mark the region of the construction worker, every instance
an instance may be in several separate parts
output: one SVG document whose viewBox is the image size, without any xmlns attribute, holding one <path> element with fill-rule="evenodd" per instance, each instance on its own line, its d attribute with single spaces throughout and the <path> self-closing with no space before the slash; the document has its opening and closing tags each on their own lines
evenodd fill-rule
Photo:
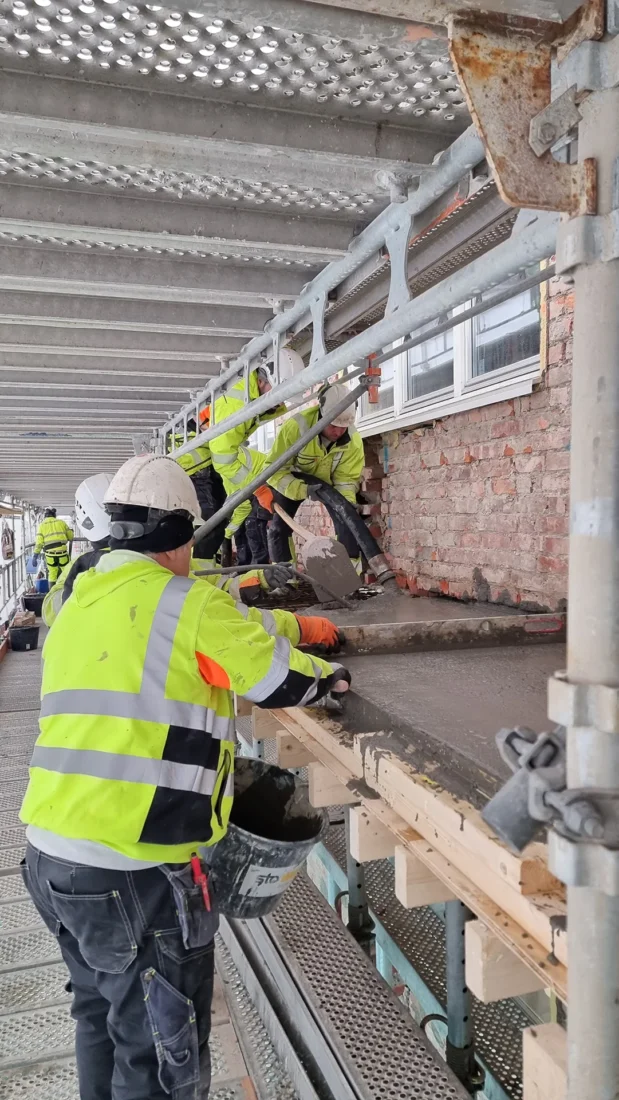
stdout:
<svg viewBox="0 0 619 1100">
<path fill-rule="evenodd" d="M 191 478 L 199 500 L 202 520 L 206 521 L 222 507 L 226 499 L 226 492 L 221 476 L 214 470 L 209 442 L 200 445 L 190 452 L 178 457 L 172 456 Z M 212 564 L 224 538 L 227 523 L 225 519 L 202 540 L 201 555 Z M 206 406 L 200 413 L 200 432 L 209 427 L 210 415 L 210 406 Z M 187 441 L 196 438 L 196 418 L 189 418 L 187 422 Z M 182 446 L 185 441 L 184 434 L 178 433 L 173 437 L 176 447 Z"/>
<path fill-rule="evenodd" d="M 247 441 L 259 425 L 273 419 L 286 411 L 285 405 L 276 405 L 271 409 L 224 432 L 209 443 L 215 469 L 221 475 L 227 496 L 242 488 L 266 466 L 266 455 L 247 446 Z M 245 529 L 252 510 L 251 499 L 239 505 L 228 520 L 225 532 L 225 538 L 234 538 L 237 552 L 237 565 L 268 562 L 268 550 L 262 541 L 256 542 L 255 534 L 251 524 Z M 226 392 L 215 400 L 215 425 L 245 407 L 246 402 L 245 380 L 241 379 Z M 253 400 L 272 389 L 268 370 L 264 367 L 259 367 L 249 375 L 249 400 Z"/>
<path fill-rule="evenodd" d="M 109 516 L 104 507 L 104 497 L 112 478 L 110 474 L 100 473 L 87 478 L 77 488 L 75 498 L 75 512 L 77 524 L 81 535 L 90 541 L 91 549 L 79 555 L 73 562 L 66 565 L 43 601 L 42 610 L 43 621 L 49 628 L 53 624 L 63 604 L 72 592 L 75 580 L 79 574 L 96 565 L 102 553 L 109 552 Z"/>
<path fill-rule="evenodd" d="M 64 520 L 56 518 L 56 508 L 48 508 L 37 532 L 34 549 L 34 554 L 44 553 L 49 583 L 54 583 L 57 579 L 61 570 L 68 564 L 70 557 L 68 544 L 72 542 L 74 535 L 73 531 Z"/>
<path fill-rule="evenodd" d="M 210 898 L 202 851 L 225 835 L 233 796 L 234 734 L 232 690 L 261 707 L 297 706 L 347 689 L 351 677 L 344 669 L 293 648 L 285 638 L 269 636 L 258 623 L 247 621 L 224 592 L 189 577 L 194 522 L 201 516 L 192 481 L 175 462 L 152 454 L 135 456 L 122 466 L 106 491 L 112 550 L 80 577 L 45 641 L 40 729 L 20 818 L 28 825 L 23 877 L 37 910 L 57 940 L 71 976 L 80 1100 L 167 1100 L 206 1100 L 210 1074 L 208 1043 L 213 982 L 213 939 L 217 926 L 217 898 Z"/>
<path fill-rule="evenodd" d="M 364 451 L 362 439 L 354 426 L 355 410 L 353 405 L 342 412 L 264 485 L 254 494 L 265 513 L 272 514 L 274 500 L 289 516 L 294 516 L 300 505 L 309 496 L 313 496 L 315 487 L 302 479 L 308 475 L 333 486 L 351 503 L 355 505 L 364 463 Z M 267 457 L 268 464 L 280 456 L 345 397 L 347 387 L 339 382 L 322 390 L 317 404 L 292 416 L 283 424 Z M 290 529 L 276 513 L 269 520 L 268 537 L 271 560 L 283 562 L 292 560 L 294 552 Z M 360 568 L 359 548 L 350 530 L 335 514 L 333 520 L 337 538 L 344 544 L 356 567 Z"/>
</svg>

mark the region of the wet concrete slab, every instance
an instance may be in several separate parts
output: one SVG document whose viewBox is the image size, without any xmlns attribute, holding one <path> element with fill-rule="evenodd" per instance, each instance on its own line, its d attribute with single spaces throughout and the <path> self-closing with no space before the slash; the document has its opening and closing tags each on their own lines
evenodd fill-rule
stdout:
<svg viewBox="0 0 619 1100">
<path fill-rule="evenodd" d="M 456 780 L 460 759 L 472 786 L 489 795 L 499 779 L 508 777 L 510 773 L 497 752 L 494 740 L 496 732 L 503 726 L 526 725 L 539 732 L 549 726 L 546 711 L 547 680 L 557 670 L 565 667 L 565 646 L 552 644 L 470 650 L 421 652 L 350 657 L 343 660 L 353 676 L 349 713 L 350 726 L 369 729 L 372 721 L 382 723 L 374 728 L 395 728 L 401 740 L 423 745 L 424 758 L 441 762 Z"/>
<path fill-rule="evenodd" d="M 389 593 L 367 599 L 360 604 L 358 610 L 336 609 L 328 611 L 329 617 L 340 626 L 416 622 L 470 618 L 482 618 L 519 615 L 518 610 L 500 605 L 480 602 L 469 603 L 436 597 L 414 597 Z"/>
</svg>

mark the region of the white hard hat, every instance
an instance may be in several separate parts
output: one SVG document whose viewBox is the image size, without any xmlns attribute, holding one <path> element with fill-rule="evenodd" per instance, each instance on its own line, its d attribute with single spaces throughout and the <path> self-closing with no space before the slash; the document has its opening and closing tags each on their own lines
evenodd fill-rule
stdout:
<svg viewBox="0 0 619 1100">
<path fill-rule="evenodd" d="M 329 411 L 342 401 L 349 391 L 347 386 L 342 383 L 334 383 L 320 395 L 320 407 L 322 416 L 328 415 Z M 333 426 L 350 428 L 355 424 L 356 410 L 355 404 L 353 401 L 349 406 L 337 415 L 331 422 Z"/>
<path fill-rule="evenodd" d="M 106 505 L 131 505 L 160 510 L 164 512 L 188 511 L 197 522 L 201 522 L 201 512 L 195 488 L 190 478 L 176 462 L 170 458 L 151 454 L 142 454 L 133 457 L 124 463 L 113 477 L 104 499 Z"/>
<path fill-rule="evenodd" d="M 278 359 L 279 372 L 278 376 L 280 382 L 287 381 L 299 373 L 304 369 L 304 363 L 300 354 L 296 351 L 287 347 L 280 348 Z"/>
<path fill-rule="evenodd" d="M 110 517 L 103 507 L 106 492 L 112 480 L 112 475 L 105 473 L 99 473 L 86 479 L 78 486 L 75 496 L 75 513 L 78 526 L 82 534 L 92 542 L 96 542 L 107 537 L 109 533 L 109 523 Z"/>
</svg>

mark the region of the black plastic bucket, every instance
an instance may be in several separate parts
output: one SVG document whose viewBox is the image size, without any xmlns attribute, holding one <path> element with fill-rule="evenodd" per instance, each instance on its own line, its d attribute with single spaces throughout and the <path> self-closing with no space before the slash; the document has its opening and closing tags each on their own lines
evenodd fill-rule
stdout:
<svg viewBox="0 0 619 1100">
<path fill-rule="evenodd" d="M 216 901 L 220 912 L 227 917 L 246 919 L 262 917 L 273 910 L 305 861 L 310 852 L 326 831 L 328 820 L 326 813 L 311 806 L 305 789 L 289 771 L 254 760 L 240 758 L 235 761 L 235 795 L 228 831 L 223 839 L 207 853 Z"/>
<path fill-rule="evenodd" d="M 32 593 L 34 594 L 24 595 L 22 598 L 23 605 L 25 610 L 34 612 L 37 617 L 41 617 L 42 605 L 46 595 L 42 593 Z"/>
<path fill-rule="evenodd" d="M 38 647 L 39 627 L 38 625 L 26 627 L 10 627 L 9 632 L 11 650 L 17 651 L 36 650 Z"/>
</svg>

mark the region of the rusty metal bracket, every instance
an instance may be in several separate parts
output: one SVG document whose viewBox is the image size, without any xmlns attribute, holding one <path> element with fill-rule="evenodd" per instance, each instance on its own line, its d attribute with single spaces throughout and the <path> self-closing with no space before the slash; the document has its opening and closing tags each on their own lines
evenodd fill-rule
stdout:
<svg viewBox="0 0 619 1100">
<path fill-rule="evenodd" d="M 480 26 L 473 20 L 453 17 L 449 27 L 450 51 L 454 65 L 464 90 L 472 117 L 484 142 L 501 197 L 510 205 L 565 212 L 571 215 L 596 213 L 596 164 L 589 159 L 575 166 L 557 162 L 548 150 L 538 157 L 529 143 L 530 123 L 551 104 L 552 44 L 542 32 L 499 23 Z"/>
</svg>

